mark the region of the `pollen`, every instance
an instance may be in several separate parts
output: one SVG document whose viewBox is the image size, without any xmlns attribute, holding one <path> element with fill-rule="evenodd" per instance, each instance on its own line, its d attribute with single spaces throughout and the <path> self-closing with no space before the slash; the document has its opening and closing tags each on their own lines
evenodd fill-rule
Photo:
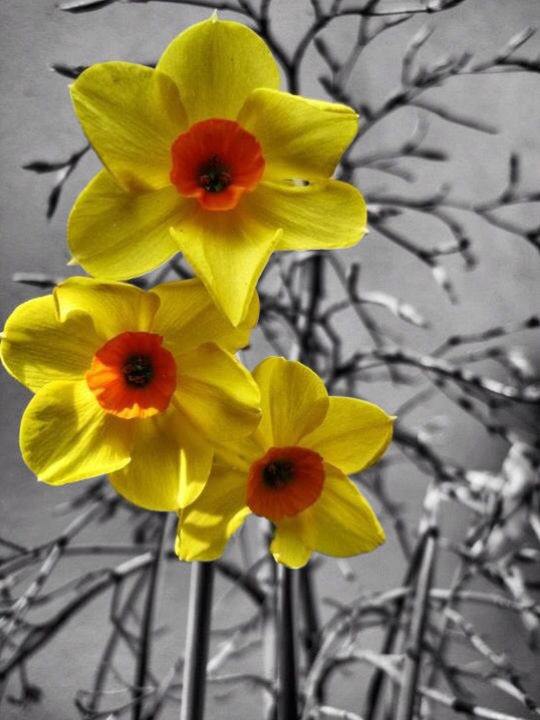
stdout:
<svg viewBox="0 0 540 720">
<path fill-rule="evenodd" d="M 123 418 L 148 417 L 166 410 L 176 386 L 176 365 L 172 354 L 162 346 L 162 336 L 153 333 L 143 332 L 124 332 L 107 341 L 94 355 L 90 368 L 86 374 L 87 384 L 104 410 Z"/>
<path fill-rule="evenodd" d="M 324 485 L 324 469 L 321 456 L 312 450 L 295 446 L 289 447 L 274 447 L 267 451 L 265 455 L 253 462 L 249 470 L 246 503 L 254 513 L 276 522 L 287 516 L 293 516 L 306 509 L 318 499 Z"/>
<path fill-rule="evenodd" d="M 171 147 L 171 163 L 170 180 L 182 196 L 196 198 L 202 208 L 211 211 L 225 211 L 234 209 L 244 193 L 253 190 L 261 179 L 265 165 L 260 145 L 254 136 L 234 121 L 217 118 L 211 118 L 193 124 L 188 130 L 177 137 Z"/>
</svg>

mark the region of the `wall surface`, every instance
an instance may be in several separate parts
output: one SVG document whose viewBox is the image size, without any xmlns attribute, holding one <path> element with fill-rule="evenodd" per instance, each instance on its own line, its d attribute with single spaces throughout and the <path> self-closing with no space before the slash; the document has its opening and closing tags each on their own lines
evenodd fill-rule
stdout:
<svg viewBox="0 0 540 720">
<path fill-rule="evenodd" d="M 60 12 L 52 0 L 0 2 L 0 159 L 2 178 L 0 205 L 0 316 L 3 320 L 16 305 L 41 290 L 11 281 L 15 272 L 41 272 L 54 275 L 73 274 L 77 269 L 66 267 L 65 220 L 73 199 L 100 165 L 95 157 L 86 156 L 64 189 L 56 214 L 49 223 L 44 217 L 52 176 L 25 172 L 21 166 L 35 159 L 62 160 L 85 143 L 69 101 L 66 79 L 48 69 L 52 63 L 84 65 L 113 58 L 153 63 L 169 40 L 187 25 L 208 15 L 206 11 L 163 2 L 118 3 L 94 13 L 75 15 Z M 409 333 L 408 345 L 427 352 L 451 334 L 480 331 L 495 325 L 521 321 L 539 308 L 538 253 L 524 241 L 463 214 L 480 262 L 473 272 L 464 272 L 459 261 L 451 257 L 444 263 L 454 280 L 461 303 L 453 305 L 443 298 L 429 271 L 399 248 L 372 232 L 359 246 L 341 253 L 344 262 L 361 261 L 363 289 L 389 292 L 423 309 L 432 326 L 429 332 L 397 325 L 396 333 Z M 433 92 L 433 98 L 460 114 L 487 119 L 502 130 L 491 136 L 434 118 L 429 129 L 430 144 L 447 148 L 452 160 L 438 165 L 411 160 L 411 169 L 418 178 L 410 186 L 402 179 L 365 171 L 357 182 L 375 194 L 382 190 L 422 194 L 449 182 L 461 198 L 491 198 L 504 187 L 511 150 L 522 154 L 524 187 L 538 190 L 540 159 L 540 76 L 493 74 L 485 77 L 457 78 Z M 19 458 L 18 420 L 30 394 L 4 373 L 0 375 L 0 440 L 1 444 L 0 535 L 28 545 L 42 543 L 67 523 L 54 509 L 73 495 L 73 487 L 54 489 L 38 484 Z M 109 605 L 99 600 L 32 662 L 32 678 L 46 689 L 42 705 L 24 709 L 8 705 L 5 720 L 21 717 L 59 720 L 76 717 L 72 698 L 79 687 L 89 687 L 102 642 L 99 632 Z M 481 57 L 488 56 L 526 26 L 540 26 L 540 4 L 535 0 L 475 0 L 427 20 L 436 31 L 421 55 L 425 63 L 440 55 L 472 49 Z M 442 450 L 472 467 L 497 469 L 506 447 L 487 437 L 482 428 L 441 400 L 431 400 L 428 411 L 420 407 L 410 419 L 413 426 L 443 414 L 449 418 L 440 440 Z M 410 37 L 427 21 L 423 15 L 388 32 L 367 53 L 352 75 L 351 92 L 375 101 L 386 96 L 398 83 L 400 58 Z M 336 565 L 328 563 L 319 583 L 322 595 L 330 588 L 344 598 L 351 598 L 363 588 L 390 587 L 399 581 L 401 562 L 391 531 L 388 544 L 375 554 L 352 563 L 358 574 L 355 583 L 347 583 Z M 161 621 L 166 628 L 168 659 L 183 643 L 189 567 L 175 564 L 168 566 Z M 362 139 L 363 153 L 402 143 L 418 121 L 415 113 L 403 110 L 397 122 L 387 123 Z M 274 2 L 275 31 L 284 38 L 295 39 L 312 11 L 308 0 Z M 257 717 L 258 693 L 238 691 L 225 704 L 215 692 L 208 717 Z M 417 516 L 426 480 L 410 470 L 404 478 L 398 471 L 392 477 L 392 496 L 409 504 L 412 518 Z M 426 248 L 441 241 L 441 228 L 425 216 L 408 219 L 411 234 Z M 366 396 L 393 411 L 408 394 L 383 382 L 366 385 Z M 308 52 L 301 89 L 306 95 L 325 97 L 317 79 L 321 71 L 320 60 L 313 49 Z M 539 205 L 512 209 L 508 215 L 526 225 L 540 224 Z M 341 20 L 332 37 L 336 49 L 348 46 L 356 29 Z M 523 333 L 513 340 L 537 362 L 539 347 Z M 217 614 L 217 625 L 230 621 L 231 597 L 225 594 Z M 103 540 L 121 542 L 128 527 L 108 525 Z M 357 689 L 340 680 L 335 694 L 353 704 Z M 55 582 L 69 578 L 73 568 L 68 562 Z M 522 632 L 517 624 L 498 638 L 506 644 L 510 634 Z M 528 53 L 540 53 L 540 41 L 533 37 Z M 525 428 L 533 421 L 531 415 L 523 412 L 519 420 Z M 519 660 L 534 670 L 534 657 L 526 654 Z M 348 339 L 360 347 L 367 339 L 356 334 Z"/>
</svg>

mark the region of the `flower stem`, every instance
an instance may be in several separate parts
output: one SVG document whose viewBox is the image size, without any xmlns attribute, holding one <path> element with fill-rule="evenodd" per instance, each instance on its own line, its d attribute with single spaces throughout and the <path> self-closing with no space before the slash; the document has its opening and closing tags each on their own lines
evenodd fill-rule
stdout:
<svg viewBox="0 0 540 720">
<path fill-rule="evenodd" d="M 194 562 L 192 566 L 185 655 L 181 711 L 179 720 L 203 720 L 204 712 L 206 677 L 206 670 L 209 645 L 214 572 L 214 565 L 210 562 Z"/>
<path fill-rule="evenodd" d="M 316 366 L 317 354 L 314 350 L 313 345 L 313 328 L 319 305 L 324 295 L 324 263 L 321 254 L 315 254 L 311 259 L 309 264 L 306 269 L 309 274 L 305 294 L 306 310 L 305 321 L 300 338 L 299 360 L 309 366 L 316 371 Z"/>
<path fill-rule="evenodd" d="M 133 720 L 140 720 L 143 710 L 146 682 L 150 660 L 153 627 L 156 608 L 160 572 L 164 551 L 164 543 L 170 523 L 170 519 L 174 516 L 169 513 L 158 518 L 159 524 L 153 558 L 148 577 L 148 586 L 143 615 L 139 650 L 137 656 L 135 680 L 135 702 L 133 706 Z"/>
<path fill-rule="evenodd" d="M 312 573 L 313 567 L 310 563 L 299 569 L 299 597 L 302 615 L 304 619 L 304 645 L 309 667 L 313 664 L 317 655 L 319 648 L 319 641 L 320 625 Z"/>
<path fill-rule="evenodd" d="M 278 584 L 277 577 L 278 573 L 276 563 L 272 561 L 269 565 L 268 589 L 263 606 L 263 626 L 262 630 L 263 638 L 263 666 L 265 678 L 270 679 L 275 688 L 277 672 L 277 591 Z M 263 716 L 264 720 L 276 720 L 277 716 L 276 695 L 269 696 L 265 691 L 263 698 Z"/>
<path fill-rule="evenodd" d="M 293 571 L 280 564 L 279 568 L 278 613 L 278 677 L 279 681 L 278 710 L 278 720 L 298 720 L 297 678 L 294 615 L 293 590 L 294 577 Z"/>
<path fill-rule="evenodd" d="M 376 720 L 379 708 L 381 704 L 382 692 L 386 677 L 385 673 L 381 668 L 377 668 L 369 684 L 366 696 L 366 706 L 364 712 L 365 717 Z M 405 609 L 407 594 L 395 601 L 393 615 L 388 624 L 380 653 L 384 655 L 391 653 L 401 627 L 400 619 Z M 409 589 L 418 573 L 424 554 L 426 533 L 419 537 L 401 585 Z"/>
</svg>

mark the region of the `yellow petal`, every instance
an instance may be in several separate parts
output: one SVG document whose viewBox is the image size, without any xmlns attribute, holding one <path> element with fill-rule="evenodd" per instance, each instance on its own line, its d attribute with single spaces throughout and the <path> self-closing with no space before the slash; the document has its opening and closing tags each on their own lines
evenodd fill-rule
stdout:
<svg viewBox="0 0 540 720">
<path fill-rule="evenodd" d="M 206 438 L 221 442 L 247 436 L 256 426 L 260 420 L 259 391 L 250 373 L 229 353 L 213 343 L 206 343 L 191 351 L 178 356 L 177 367 L 177 389 L 175 393 L 175 401 L 184 413 Z"/>
<path fill-rule="evenodd" d="M 273 538 L 269 549 L 276 561 L 292 568 L 298 568 L 304 566 L 308 561 L 312 551 L 310 547 L 306 545 L 302 537 L 301 528 L 297 517 L 286 518 L 275 527 Z"/>
<path fill-rule="evenodd" d="M 73 104 L 84 131 L 105 166 L 125 190 L 162 188 L 170 184 L 169 175 L 171 164 L 170 148 L 173 141 L 187 126 L 187 119 L 175 85 L 168 76 L 148 67 L 126 62 L 114 61 L 94 65 L 85 70 L 70 87 Z"/>
<path fill-rule="evenodd" d="M 253 372 L 253 376 L 260 390 L 262 417 L 257 433 L 263 437 L 267 447 L 297 445 L 300 439 L 322 422 L 328 407 L 328 396 L 323 383 L 317 374 L 299 362 L 286 360 L 280 357 L 269 357 L 260 363 Z"/>
<path fill-rule="evenodd" d="M 324 459 L 347 474 L 360 471 L 380 458 L 388 446 L 392 437 L 394 417 L 388 415 L 376 405 L 365 401 L 347 397 L 330 397 L 328 412 L 322 424 L 302 439 L 302 446 L 312 449 L 322 455 Z"/>
<path fill-rule="evenodd" d="M 292 178 L 305 179 L 328 177 L 332 174 L 343 152 L 352 140 L 357 130 L 358 120 L 356 113 L 350 108 L 340 104 L 313 100 L 274 90 L 260 88 L 250 93 L 238 117 L 238 122 L 256 137 L 261 147 L 266 164 L 265 177 L 279 180 Z"/>
<path fill-rule="evenodd" d="M 174 355 L 193 349 L 203 343 L 213 341 L 232 352 L 248 344 L 251 329 L 256 324 L 259 310 L 258 295 L 254 293 L 245 319 L 235 328 L 231 323 L 217 308 L 201 281 L 195 278 L 188 280 L 181 280 L 160 284 L 150 291 L 160 299 L 160 307 L 155 316 L 154 331 L 163 335 L 166 339 L 166 345 Z"/>
<path fill-rule="evenodd" d="M 279 239 L 279 228 L 262 228 L 256 217 L 247 217 L 236 209 L 228 212 L 209 212 L 199 208 L 179 225 L 171 228 L 172 236 L 197 275 L 202 281 L 217 305 L 229 319 L 233 325 L 238 326 L 246 317 L 250 308 L 257 281 Z"/>
<path fill-rule="evenodd" d="M 245 504 L 246 490 L 246 477 L 244 473 L 215 465 L 204 490 L 195 503 L 186 508 L 180 515 L 175 546 L 175 551 L 182 560 L 213 560 L 221 555 L 228 539 L 251 511 Z"/>
<path fill-rule="evenodd" d="M 173 429 L 180 444 L 180 484 L 178 496 L 178 507 L 183 508 L 197 499 L 204 488 L 210 474 L 214 454 L 212 445 L 208 442 L 206 438 L 184 413 L 178 412 L 174 415 L 175 420 Z"/>
<path fill-rule="evenodd" d="M 100 338 L 95 332 L 91 319 L 87 316 L 79 315 L 70 317 L 64 324 L 59 321 L 53 296 L 48 295 L 29 300 L 16 308 L 7 320 L 0 344 L 0 357 L 8 372 L 33 391 L 53 381 L 81 379 L 90 366 L 93 355 L 101 344 Z"/>
<path fill-rule="evenodd" d="M 51 484 L 58 485 L 118 470 L 129 463 L 132 437 L 132 426 L 129 422 L 104 412 L 84 380 L 76 382 L 56 381 L 42 387 L 32 399 L 23 414 L 20 430 L 20 442 L 23 459 L 40 480 Z"/>
<path fill-rule="evenodd" d="M 270 549 L 276 560 L 290 567 L 299 567 L 306 564 L 312 550 L 338 557 L 343 557 L 371 551 L 385 540 L 385 535 L 371 507 L 353 483 L 339 470 L 325 463 L 325 480 L 322 492 L 317 501 L 311 507 L 295 516 L 285 518 L 277 523 L 274 536 Z"/>
<path fill-rule="evenodd" d="M 368 502 L 350 480 L 337 469 L 325 463 L 325 480 L 322 492 L 315 504 L 302 513 L 302 526 L 304 530 L 304 539 L 314 550 L 337 557 L 343 557 L 371 551 L 385 540 L 384 532 Z"/>
<path fill-rule="evenodd" d="M 254 32 L 244 25 L 231 21 L 220 21 L 214 17 L 193 25 L 179 35 L 167 46 L 155 69 L 169 75 L 176 83 L 190 123 L 210 117 L 235 119 L 248 94 L 256 87 L 278 88 L 279 82 L 279 73 L 273 57 L 264 42 Z"/>
<path fill-rule="evenodd" d="M 179 478 L 179 462 L 180 450 L 177 442 L 163 426 L 160 414 L 148 418 L 124 421 L 132 424 L 134 432 L 131 464 L 109 475 L 109 480 L 118 493 L 134 504 L 150 510 L 175 510 L 178 506 Z"/>
<path fill-rule="evenodd" d="M 106 170 L 101 170 L 79 195 L 68 217 L 67 240 L 74 262 L 81 265 L 90 274 L 108 279 L 121 280 L 142 274 L 154 268 L 172 256 L 178 250 L 169 233 L 170 225 L 178 222 L 190 211 L 191 201 L 182 198 L 173 187 L 139 194 L 123 191 Z"/>
<path fill-rule="evenodd" d="M 97 334 L 106 339 L 126 331 L 150 331 L 155 312 L 159 306 L 159 298 L 152 293 L 146 292 L 132 285 L 114 282 L 104 282 L 86 277 L 72 277 L 60 283 L 54 290 L 54 295 L 57 305 L 59 318 L 62 322 L 82 312 L 91 316 Z"/>
<path fill-rule="evenodd" d="M 260 233 L 280 228 L 283 232 L 276 249 L 283 250 L 300 250 L 348 247 L 358 242 L 366 231 L 367 214 L 364 199 L 360 193 L 354 186 L 335 180 L 325 180 L 321 179 L 304 186 L 297 186 L 290 183 L 277 183 L 264 180 L 252 193 L 246 193 L 242 200 L 242 211 L 256 220 L 261 229 Z"/>
<path fill-rule="evenodd" d="M 185 421 L 173 406 L 167 412 L 143 419 L 132 421 L 135 427 L 131 463 L 126 467 L 110 475 L 109 480 L 118 493 L 134 504 L 152 510 L 176 510 L 184 504 L 187 484 L 185 475 L 194 487 L 190 490 L 192 497 L 199 494 L 210 472 L 212 457 L 212 448 L 200 441 L 192 430 L 188 435 Z"/>
<path fill-rule="evenodd" d="M 242 438 L 235 438 L 234 442 L 215 440 L 216 463 L 247 472 L 251 464 L 263 455 L 264 455 L 268 448 L 258 429 L 249 436 Z"/>
</svg>

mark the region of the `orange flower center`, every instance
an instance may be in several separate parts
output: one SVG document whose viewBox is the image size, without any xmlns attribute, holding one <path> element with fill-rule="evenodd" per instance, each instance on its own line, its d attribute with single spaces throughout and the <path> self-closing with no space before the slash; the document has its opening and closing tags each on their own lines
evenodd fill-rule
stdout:
<svg viewBox="0 0 540 720">
<path fill-rule="evenodd" d="M 107 341 L 94 355 L 90 368 L 86 374 L 87 383 L 104 410 L 123 418 L 148 417 L 166 409 L 176 386 L 176 366 L 172 354 L 161 345 L 162 337 L 157 334 L 145 332 L 124 332 Z"/>
<path fill-rule="evenodd" d="M 195 197 L 205 210 L 216 211 L 224 211 L 234 208 L 243 194 L 255 188 L 263 174 L 265 163 L 260 146 L 255 137 L 234 121 L 216 118 L 211 118 L 193 124 L 188 130 L 177 137 L 171 147 L 172 164 L 170 178 L 180 194 L 187 197 Z"/>
<path fill-rule="evenodd" d="M 309 507 L 319 498 L 324 482 L 324 471 L 322 457 L 314 451 L 299 447 L 273 447 L 263 456 L 251 464 L 248 474 L 247 494 L 246 503 L 255 514 L 263 516 L 274 522 L 281 520 L 284 516 L 293 516 Z"/>
</svg>

